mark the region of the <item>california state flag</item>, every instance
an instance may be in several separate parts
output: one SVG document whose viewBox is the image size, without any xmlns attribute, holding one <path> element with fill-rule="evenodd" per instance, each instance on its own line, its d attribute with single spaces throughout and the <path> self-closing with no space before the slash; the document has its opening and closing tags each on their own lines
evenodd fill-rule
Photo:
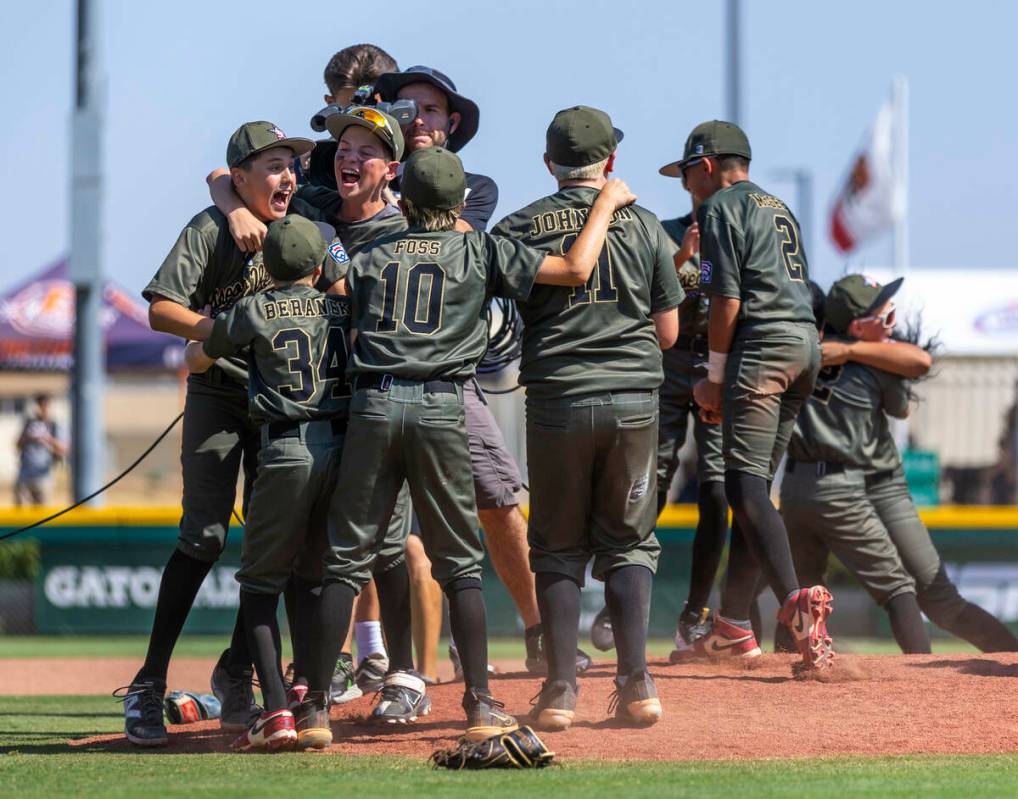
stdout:
<svg viewBox="0 0 1018 799">
<path fill-rule="evenodd" d="M 842 253 L 849 253 L 858 246 L 892 227 L 904 212 L 904 190 L 894 163 L 895 152 L 894 108 L 889 100 L 882 107 L 867 134 L 860 151 L 855 157 L 848 174 L 833 203 L 830 232 L 835 245 Z"/>
</svg>

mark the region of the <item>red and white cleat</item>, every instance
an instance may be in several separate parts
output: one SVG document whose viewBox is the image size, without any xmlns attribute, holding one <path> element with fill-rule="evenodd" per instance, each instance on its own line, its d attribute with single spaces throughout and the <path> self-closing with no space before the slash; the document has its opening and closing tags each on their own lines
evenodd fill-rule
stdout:
<svg viewBox="0 0 1018 799">
<path fill-rule="evenodd" d="M 289 750 L 295 747 L 297 739 L 294 717 L 290 710 L 278 710 L 270 712 L 266 711 L 260 714 L 248 729 L 232 743 L 231 748 L 240 751 L 252 751 L 256 750 L 273 751 Z"/>
<path fill-rule="evenodd" d="M 685 650 L 675 650 L 670 657 L 673 664 L 691 660 L 737 658 L 750 659 L 759 657 L 762 653 L 753 632 L 724 620 L 719 614 L 715 614 L 709 625 L 708 631 L 700 637 L 694 639 Z"/>
<path fill-rule="evenodd" d="M 803 659 L 799 670 L 827 671 L 833 666 L 834 654 L 831 637 L 827 633 L 826 622 L 832 611 L 833 596 L 825 586 L 819 585 L 801 589 L 784 603 L 778 615 L 778 620 L 789 628 Z"/>
</svg>

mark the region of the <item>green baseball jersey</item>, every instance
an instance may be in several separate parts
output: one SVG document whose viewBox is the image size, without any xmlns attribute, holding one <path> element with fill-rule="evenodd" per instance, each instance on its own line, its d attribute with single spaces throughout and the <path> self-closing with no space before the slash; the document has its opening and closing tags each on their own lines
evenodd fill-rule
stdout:
<svg viewBox="0 0 1018 799">
<path fill-rule="evenodd" d="M 214 317 L 230 308 L 242 298 L 262 291 L 272 285 L 272 279 L 262 263 L 262 253 L 245 253 L 237 245 L 230 233 L 228 222 L 223 213 L 211 205 L 191 219 L 147 286 L 143 289 L 142 296 L 148 301 L 159 295 L 199 313 L 207 312 Z M 242 354 L 225 360 L 222 365 L 232 377 L 242 380 L 246 379 L 247 365 Z M 294 198 L 287 210 L 315 221 L 323 221 L 319 210 Z M 347 259 L 340 241 L 333 239 L 325 267 Z"/>
<path fill-rule="evenodd" d="M 237 356 L 247 351 L 249 377 L 248 390 L 250 415 L 256 423 L 279 420 L 304 421 L 330 418 L 346 413 L 350 395 L 345 376 L 347 361 L 347 342 L 350 326 L 350 305 L 346 298 L 323 294 L 311 286 L 296 284 L 272 289 L 243 298 L 215 319 L 213 330 L 202 349 L 212 358 Z"/>
<path fill-rule="evenodd" d="M 388 205 L 369 219 L 352 222 L 347 222 L 339 218 L 339 211 L 343 201 L 339 192 L 322 186 L 306 185 L 299 189 L 296 196 L 316 209 L 328 223 L 334 226 L 348 256 L 352 257 L 373 241 L 384 236 L 405 230 L 408 225 L 397 207 Z M 334 259 L 323 272 L 323 283 L 329 285 L 346 276 L 349 267 L 348 260 Z"/>
<path fill-rule="evenodd" d="M 678 269 L 679 282 L 686 295 L 679 307 L 680 334 L 690 336 L 707 335 L 709 299 L 700 289 L 701 270 L 699 253 L 696 253 Z M 677 246 L 681 247 L 682 240 L 687 230 L 693 223 L 693 217 L 691 213 L 676 219 L 662 220 L 661 225 Z"/>
<path fill-rule="evenodd" d="M 718 191 L 702 204 L 697 215 L 701 234 L 701 289 L 709 294 L 742 300 L 738 321 L 739 326 L 766 322 L 814 322 L 808 279 L 808 268 L 797 221 L 785 204 L 750 181 L 741 181 Z"/>
<path fill-rule="evenodd" d="M 672 260 L 677 249 L 654 215 L 634 204 L 616 211 L 596 267 L 586 285 L 574 288 L 539 286 L 517 303 L 524 323 L 520 383 L 527 387 L 528 396 L 553 398 L 586 393 L 631 389 L 656 389 L 663 381 L 662 356 L 651 314 L 677 306 L 684 298 Z M 562 255 L 569 249 L 585 223 L 599 190 L 588 187 L 571 187 L 541 199 L 501 220 L 492 232 L 511 237 L 550 254 Z"/>
<path fill-rule="evenodd" d="M 486 307 L 494 295 L 519 300 L 529 296 L 545 254 L 511 240 L 476 231 L 465 234 L 453 231 L 430 233 L 410 229 L 377 241 L 353 258 L 347 280 L 353 307 L 353 326 L 357 331 L 349 368 L 351 376 L 368 373 L 388 374 L 409 380 L 457 380 L 472 377 L 487 345 Z"/>
<path fill-rule="evenodd" d="M 800 410 L 788 448 L 789 458 L 809 462 L 835 462 L 870 471 L 882 471 L 896 468 L 901 461 L 890 434 L 888 417 L 905 418 L 908 413 L 909 393 L 907 381 L 899 376 L 852 362 L 843 365 L 826 367 L 819 373 L 813 393 Z"/>
</svg>

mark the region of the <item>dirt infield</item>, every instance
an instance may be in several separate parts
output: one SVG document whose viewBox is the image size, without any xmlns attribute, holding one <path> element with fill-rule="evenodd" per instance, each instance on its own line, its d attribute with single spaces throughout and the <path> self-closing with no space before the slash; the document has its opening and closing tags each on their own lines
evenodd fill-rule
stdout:
<svg viewBox="0 0 1018 799">
<path fill-rule="evenodd" d="M 994 753 L 1018 751 L 1018 654 L 991 655 L 841 656 L 831 682 L 795 681 L 791 676 L 791 656 L 767 655 L 753 668 L 711 663 L 674 666 L 659 661 L 652 664 L 664 708 L 664 719 L 652 729 L 625 729 L 605 717 L 612 687 L 612 670 L 603 662 L 581 678 L 577 721 L 568 732 L 546 735 L 548 745 L 563 758 L 654 759 L 704 759 L 922 753 Z M 332 709 L 335 743 L 330 754 L 399 754 L 424 757 L 437 748 L 450 745 L 462 730 L 461 684 L 442 684 L 431 689 L 435 711 L 415 725 L 378 728 L 362 721 L 372 706 L 371 696 Z M 57 684 L 68 693 L 98 693 L 97 688 L 127 683 L 137 663 L 85 659 L 61 663 L 59 679 L 53 661 L 0 661 L 0 685 L 5 693 L 25 693 L 11 677 L 15 663 L 22 688 L 26 673 L 47 677 L 30 685 L 34 693 L 54 693 Z M 168 753 L 226 751 L 232 738 L 211 722 L 172 728 Z M 540 681 L 518 671 L 501 674 L 491 683 L 494 692 L 522 721 Z M 170 687 L 204 687 L 212 662 L 192 659 L 176 661 Z M 121 735 L 107 735 L 70 742 L 72 747 L 124 752 L 132 748 Z"/>
</svg>

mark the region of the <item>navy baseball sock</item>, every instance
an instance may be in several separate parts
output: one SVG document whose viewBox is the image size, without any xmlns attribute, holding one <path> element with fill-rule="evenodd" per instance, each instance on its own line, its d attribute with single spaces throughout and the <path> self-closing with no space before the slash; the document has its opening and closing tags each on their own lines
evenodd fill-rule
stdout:
<svg viewBox="0 0 1018 799">
<path fill-rule="evenodd" d="M 1018 640 L 1002 622 L 979 606 L 966 602 L 965 607 L 951 623 L 942 623 L 931 617 L 932 620 L 944 629 L 974 645 L 983 652 L 1007 652 L 1018 651 Z"/>
<path fill-rule="evenodd" d="M 312 652 L 308 676 L 310 692 L 327 695 L 337 660 L 350 625 L 356 593 L 350 585 L 342 582 L 328 582 L 323 587 L 317 613 L 312 624 L 313 635 Z"/>
<path fill-rule="evenodd" d="M 611 618 L 615 641 L 618 664 L 618 674 L 623 677 L 646 669 L 646 636 L 649 619 L 650 597 L 653 573 L 648 568 L 638 565 L 626 565 L 608 572 L 605 578 L 605 600 Z"/>
<path fill-rule="evenodd" d="M 923 621 L 916 594 L 909 592 L 892 597 L 885 605 L 885 609 L 888 614 L 893 636 L 904 654 L 927 654 L 931 652 L 931 648 L 929 636 Z"/>
<path fill-rule="evenodd" d="M 728 522 L 728 508 L 724 484 L 718 481 L 702 483 L 699 488 L 698 500 L 699 518 L 692 546 L 690 570 L 690 587 L 686 605 L 687 610 L 699 614 L 700 610 L 707 606 L 725 544 Z"/>
<path fill-rule="evenodd" d="M 576 687 L 576 653 L 581 600 L 581 590 L 578 582 L 571 577 L 557 572 L 538 572 L 535 576 L 536 595 L 541 618 L 542 644 L 548 667 L 548 681 L 563 680 Z"/>
<path fill-rule="evenodd" d="M 260 594 L 242 589 L 240 593 L 241 618 L 243 618 L 248 642 L 247 648 L 253 655 L 254 666 L 261 688 L 265 711 L 273 712 L 288 707 L 281 669 L 281 639 L 276 615 L 279 595 Z"/>
<path fill-rule="evenodd" d="M 475 577 L 464 577 L 453 580 L 443 587 L 449 602 L 450 630 L 460 658 L 466 688 L 488 693 L 488 675 L 486 611 L 483 598 L 480 579 Z"/>
<path fill-rule="evenodd" d="M 783 602 L 788 595 L 798 590 L 799 586 L 783 521 L 770 499 L 767 479 L 762 477 L 735 470 L 727 470 L 725 483 L 726 493 L 731 505 L 734 519 L 738 522 L 744 541 L 766 577 L 779 602 Z M 741 618 L 747 618 L 751 597 L 744 597 L 745 605 Z"/>
<path fill-rule="evenodd" d="M 166 680 L 169 662 L 174 648 L 200 586 L 211 569 L 213 563 L 195 559 L 175 549 L 166 566 L 161 579 L 154 620 L 145 661 L 134 681 L 146 679 Z"/>
<path fill-rule="evenodd" d="M 294 681 L 306 683 L 311 665 L 311 656 L 313 636 L 312 626 L 321 600 L 321 583 L 313 582 L 294 576 L 288 585 L 292 595 L 293 613 L 289 619 L 291 642 L 293 649 Z"/>
<path fill-rule="evenodd" d="M 750 613 L 750 607 L 757 593 L 757 584 L 761 574 L 759 565 L 750 550 L 737 519 L 734 519 L 731 527 L 730 544 L 726 574 L 722 588 L 720 614 L 728 619 L 748 620 Z"/>
<path fill-rule="evenodd" d="M 240 604 L 227 656 L 224 665 L 226 672 L 232 676 L 240 676 L 252 668 L 253 660 L 253 655 L 249 645 L 249 638 L 246 632 L 244 616 L 244 606 Z"/>
<path fill-rule="evenodd" d="M 413 650 L 410 581 L 406 561 L 404 560 L 397 565 L 381 573 L 374 574 L 381 612 L 381 620 L 385 635 L 390 671 L 407 671 L 413 669 Z"/>
</svg>

